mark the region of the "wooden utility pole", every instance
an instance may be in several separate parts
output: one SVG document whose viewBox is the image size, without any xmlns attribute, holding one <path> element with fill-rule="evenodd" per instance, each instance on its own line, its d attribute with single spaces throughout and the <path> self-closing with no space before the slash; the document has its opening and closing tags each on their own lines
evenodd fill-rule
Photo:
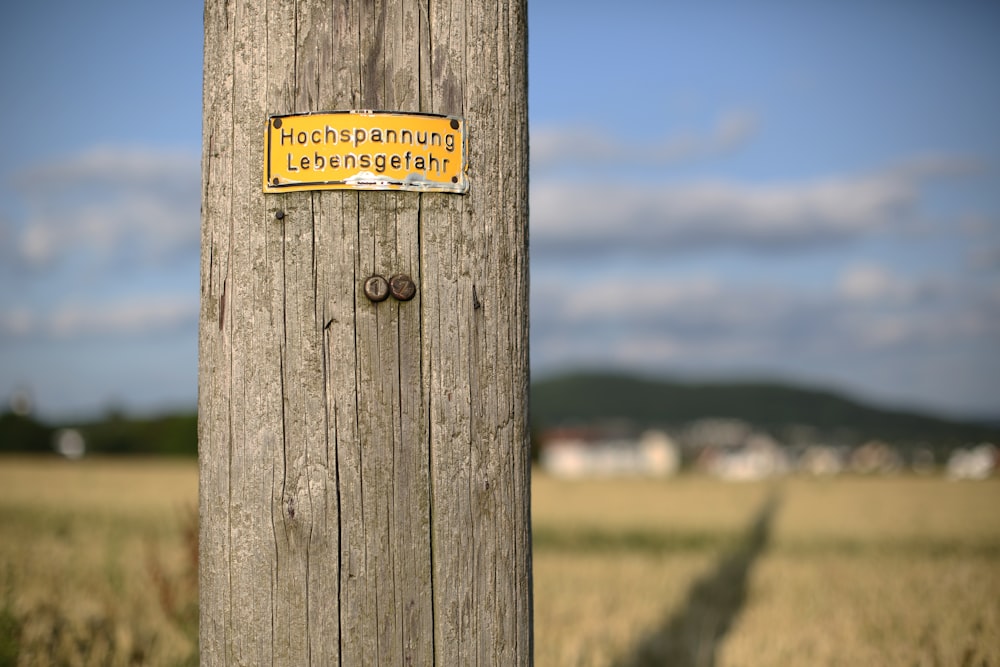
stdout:
<svg viewBox="0 0 1000 667">
<path fill-rule="evenodd" d="M 199 392 L 201 665 L 219 665 L 526 665 L 532 662 L 531 558 L 528 443 L 526 2 L 515 0 L 207 0 L 205 12 L 202 238 Z M 264 193 L 265 134 L 279 131 L 281 115 L 345 110 L 438 113 L 463 128 L 466 192 L 386 189 L 377 185 Z M 366 295 L 366 281 L 374 277 L 409 276 L 416 291 L 408 301 L 406 280 L 393 281 L 394 295 L 377 302 Z"/>
</svg>

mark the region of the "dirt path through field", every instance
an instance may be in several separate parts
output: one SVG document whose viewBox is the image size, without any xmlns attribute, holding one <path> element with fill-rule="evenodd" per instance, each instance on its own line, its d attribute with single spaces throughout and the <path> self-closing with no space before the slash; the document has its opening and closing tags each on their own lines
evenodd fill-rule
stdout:
<svg viewBox="0 0 1000 667">
<path fill-rule="evenodd" d="M 668 614 L 658 627 L 639 641 L 631 652 L 615 663 L 615 667 L 715 667 L 718 649 L 746 601 L 747 583 L 752 566 L 766 548 L 769 541 L 772 521 L 779 506 L 779 495 L 774 491 L 758 512 L 745 538 L 733 549 L 725 554 L 714 569 L 692 586 L 686 604 L 679 612 Z"/>
</svg>

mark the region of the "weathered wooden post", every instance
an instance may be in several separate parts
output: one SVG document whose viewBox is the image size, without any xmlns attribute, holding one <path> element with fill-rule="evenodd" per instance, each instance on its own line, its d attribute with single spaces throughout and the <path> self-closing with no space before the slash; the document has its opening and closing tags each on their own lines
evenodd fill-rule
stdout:
<svg viewBox="0 0 1000 667">
<path fill-rule="evenodd" d="M 527 145 L 525 0 L 206 0 L 205 19 L 203 186 L 199 395 L 201 665 L 522 665 L 532 663 L 531 570 L 527 425 Z"/>
</svg>

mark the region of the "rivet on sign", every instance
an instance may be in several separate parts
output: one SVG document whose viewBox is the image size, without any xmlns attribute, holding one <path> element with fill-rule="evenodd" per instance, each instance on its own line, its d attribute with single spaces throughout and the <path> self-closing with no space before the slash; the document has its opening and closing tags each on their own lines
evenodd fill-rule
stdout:
<svg viewBox="0 0 1000 667">
<path fill-rule="evenodd" d="M 275 218 L 278 220 L 282 220 L 285 216 L 285 214 L 283 210 L 279 210 L 275 212 Z"/>
<path fill-rule="evenodd" d="M 282 124 L 282 122 L 280 118 L 275 118 L 273 122 L 273 126 L 276 128 L 281 128 Z"/>
<path fill-rule="evenodd" d="M 367 298 L 373 302 L 381 302 L 387 298 L 390 290 L 389 285 L 385 278 L 379 275 L 373 275 L 366 280 L 363 287 L 364 292 Z"/>
<path fill-rule="evenodd" d="M 389 283 L 390 291 L 395 298 L 401 301 L 407 301 L 413 298 L 416 293 L 416 286 L 409 276 L 404 274 L 398 274 L 391 277 Z"/>
<path fill-rule="evenodd" d="M 456 129 L 456 131 L 459 127 L 459 123 L 457 120 L 453 119 L 450 121 L 450 125 L 452 129 Z"/>
</svg>

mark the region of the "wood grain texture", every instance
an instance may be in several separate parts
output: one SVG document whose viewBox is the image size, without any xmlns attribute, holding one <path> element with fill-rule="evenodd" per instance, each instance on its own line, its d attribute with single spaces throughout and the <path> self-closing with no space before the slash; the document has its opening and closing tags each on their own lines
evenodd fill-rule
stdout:
<svg viewBox="0 0 1000 667">
<path fill-rule="evenodd" d="M 526 9 L 524 1 L 488 4 L 479 0 L 206 0 L 199 417 L 201 548 L 201 663 L 205 665 L 526 665 L 532 658 L 528 442 Z M 467 119 L 470 191 L 467 195 L 337 191 L 262 194 L 263 126 L 269 114 L 358 108 L 455 114 Z M 359 288 L 366 277 L 407 273 L 419 287 L 414 300 L 370 303 Z"/>
</svg>

